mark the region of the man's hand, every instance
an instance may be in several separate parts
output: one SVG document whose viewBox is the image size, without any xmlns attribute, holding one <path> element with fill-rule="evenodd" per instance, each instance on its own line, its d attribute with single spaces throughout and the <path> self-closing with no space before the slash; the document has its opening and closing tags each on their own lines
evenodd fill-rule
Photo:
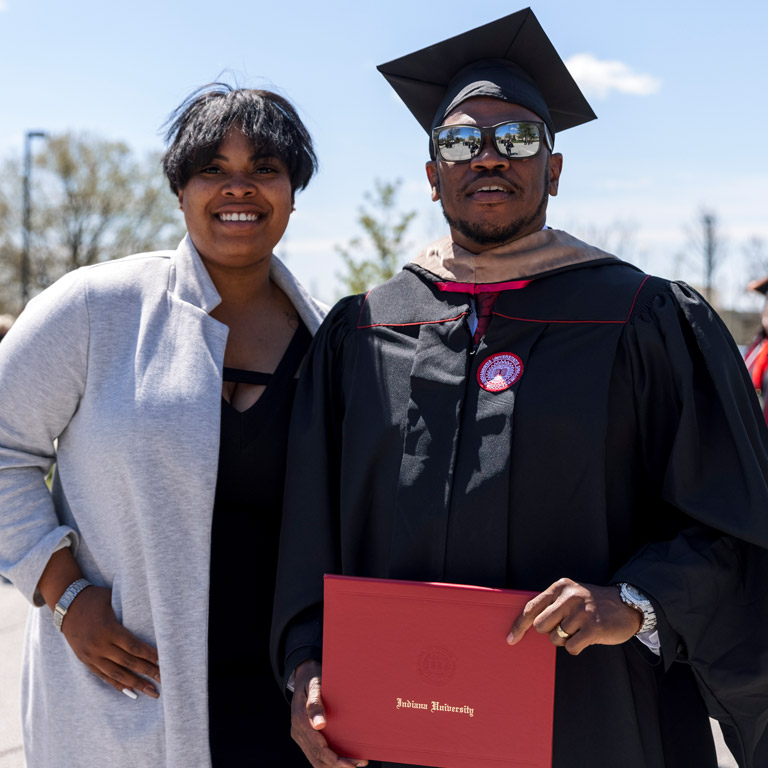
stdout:
<svg viewBox="0 0 768 768">
<path fill-rule="evenodd" d="M 157 650 L 142 641 L 122 626 L 117 620 L 111 605 L 111 589 L 89 585 L 73 600 L 62 623 L 62 633 L 78 658 L 95 674 L 121 692 L 125 690 L 138 691 L 154 698 L 159 696 L 156 687 L 141 675 L 160 682 Z"/>
<path fill-rule="evenodd" d="M 338 756 L 330 747 L 320 731 L 325 727 L 326 723 L 324 707 L 321 696 L 321 666 L 319 662 L 309 660 L 299 665 L 295 671 L 294 693 L 291 704 L 291 736 L 301 748 L 312 766 L 316 768 L 361 768 L 369 763 L 365 760 L 349 760 Z"/>
<path fill-rule="evenodd" d="M 642 616 L 640 612 L 623 603 L 615 586 L 604 587 L 577 583 L 564 577 L 528 602 L 520 616 L 515 621 L 506 641 L 511 645 L 516 644 L 532 626 L 537 632 L 550 635 L 551 642 L 555 645 L 564 647 L 571 655 L 577 655 L 591 644 L 617 645 L 625 642 L 634 636 L 642 624 Z M 557 626 L 571 637 L 563 638 L 557 632 Z"/>
</svg>

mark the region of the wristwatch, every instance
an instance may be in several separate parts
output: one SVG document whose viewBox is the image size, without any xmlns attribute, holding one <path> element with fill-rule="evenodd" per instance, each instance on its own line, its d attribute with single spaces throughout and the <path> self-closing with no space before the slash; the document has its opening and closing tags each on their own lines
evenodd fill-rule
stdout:
<svg viewBox="0 0 768 768">
<path fill-rule="evenodd" d="M 644 618 L 640 628 L 636 633 L 638 635 L 653 631 L 657 625 L 657 620 L 654 608 L 647 596 L 634 586 L 627 583 L 624 582 L 616 584 L 620 591 L 620 599 L 627 605 L 640 612 Z"/>
<path fill-rule="evenodd" d="M 54 608 L 53 617 L 53 623 L 57 630 L 61 632 L 62 623 L 72 602 L 82 590 L 91 585 L 86 579 L 81 578 L 70 584 Z"/>
</svg>

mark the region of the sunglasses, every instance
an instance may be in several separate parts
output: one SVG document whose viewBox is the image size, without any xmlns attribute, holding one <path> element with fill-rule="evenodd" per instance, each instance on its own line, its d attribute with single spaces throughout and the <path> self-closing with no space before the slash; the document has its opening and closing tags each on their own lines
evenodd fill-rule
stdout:
<svg viewBox="0 0 768 768">
<path fill-rule="evenodd" d="M 444 125 L 433 128 L 432 137 L 437 154 L 446 162 L 468 162 L 479 154 L 486 136 L 491 136 L 496 150 L 500 155 L 514 159 L 529 158 L 538 154 L 543 143 L 552 151 L 554 146 L 545 123 L 530 121 L 502 122 L 493 126 L 485 127 L 462 125 Z"/>
</svg>

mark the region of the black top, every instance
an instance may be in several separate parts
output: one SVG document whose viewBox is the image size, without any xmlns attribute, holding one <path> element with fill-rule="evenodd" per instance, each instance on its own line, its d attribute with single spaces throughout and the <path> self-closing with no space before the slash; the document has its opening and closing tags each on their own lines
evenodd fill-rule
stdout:
<svg viewBox="0 0 768 768">
<path fill-rule="evenodd" d="M 731 748 L 756 757 L 743 765 L 768 765 L 760 742 L 768 708 L 768 658 L 763 631 L 768 633 L 768 434 L 739 351 L 706 302 L 687 286 L 649 277 L 615 259 L 583 263 L 535 277 L 527 287 L 500 294 L 487 332 L 476 351 L 466 321 L 471 305 L 466 294 L 442 292 L 430 274 L 411 266 L 366 297 L 351 297 L 335 306 L 312 344 L 299 383 L 293 412 L 272 650 L 278 668 L 318 654 L 319 622 L 307 611 L 322 602 L 323 573 L 464 583 L 541 591 L 562 576 L 592 584 L 633 583 L 651 597 L 658 609 L 663 664 L 636 640 L 617 646 L 592 646 L 575 658 L 558 648 L 553 768 L 582 765 L 633 768 L 713 767 L 716 762 L 702 697 L 737 739 Z M 518 360 L 502 387 L 489 389 L 484 371 L 505 358 Z"/>
<path fill-rule="evenodd" d="M 302 323 L 294 335 L 274 375 L 224 368 L 224 380 L 267 385 L 265 391 L 255 404 L 242 413 L 222 398 L 220 453 L 212 532 L 209 637 L 209 698 L 213 765 L 302 765 L 301 752 L 291 739 L 289 709 L 272 673 L 269 661 L 268 644 L 282 506 L 288 424 L 296 383 L 296 373 L 308 347 L 311 335 Z"/>
</svg>

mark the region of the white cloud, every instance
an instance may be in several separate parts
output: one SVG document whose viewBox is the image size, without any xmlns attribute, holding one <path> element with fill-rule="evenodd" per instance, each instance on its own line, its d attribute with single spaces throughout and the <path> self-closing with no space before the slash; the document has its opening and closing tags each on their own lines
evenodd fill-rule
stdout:
<svg viewBox="0 0 768 768">
<path fill-rule="evenodd" d="M 608 97 L 612 91 L 636 95 L 647 95 L 655 93 L 660 89 L 662 83 L 659 79 L 646 74 L 633 72 L 628 65 L 620 61 L 601 61 L 591 54 L 586 53 L 575 55 L 566 60 L 565 64 L 580 87 L 587 95 L 602 98 Z"/>
</svg>

